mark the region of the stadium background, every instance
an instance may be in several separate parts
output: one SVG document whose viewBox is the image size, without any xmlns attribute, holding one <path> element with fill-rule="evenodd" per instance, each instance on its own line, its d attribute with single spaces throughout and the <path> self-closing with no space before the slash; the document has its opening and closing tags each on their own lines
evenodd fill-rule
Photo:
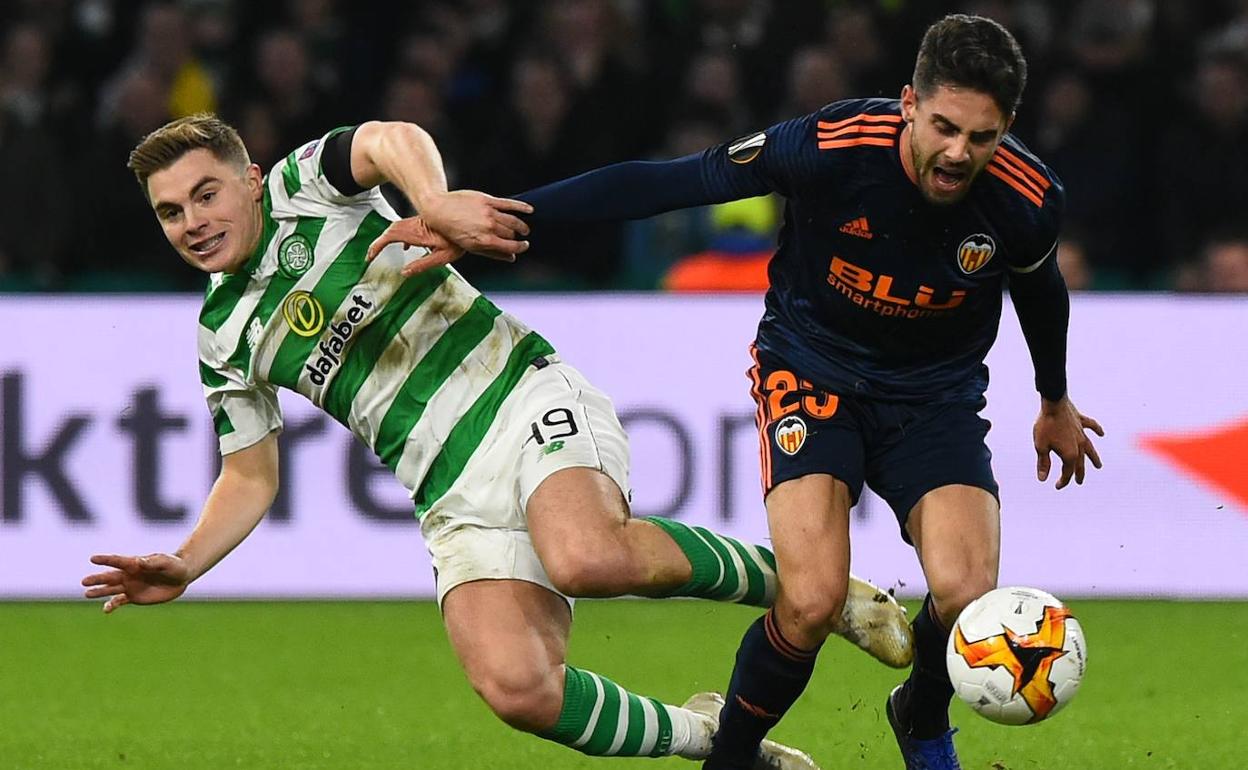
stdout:
<svg viewBox="0 0 1248 770">
<path fill-rule="evenodd" d="M 1092 675 L 1071 716 L 1008 735 L 959 713 L 968 768 L 1238 767 L 1231 741 L 1247 718 L 1242 693 L 1248 662 L 1248 405 L 1243 330 L 1248 328 L 1248 2 L 1080 0 L 956 3 L 681 0 L 462 0 L 458 2 L 11 0 L 0 5 L 0 492 L 0 606 L 0 767 L 594 767 L 601 764 L 505 731 L 475 699 L 456 669 L 430 604 L 405 600 L 429 596 L 428 561 L 399 491 L 338 427 L 287 399 L 286 488 L 269 521 L 190 593 L 194 598 L 347 598 L 337 602 L 188 604 L 103 618 L 73 598 L 91 552 L 171 549 L 188 530 L 215 470 L 210 427 L 190 353 L 202 278 L 172 255 L 123 162 L 141 135 L 176 115 L 214 108 L 238 125 L 256 160 L 266 167 L 329 127 L 375 118 L 416 121 L 439 140 L 453 185 L 507 194 L 618 159 L 683 155 L 845 96 L 897 95 L 925 24 L 949 10 L 983 12 L 1007 24 L 1024 44 L 1032 75 L 1014 131 L 1064 178 L 1071 203 L 1059 262 L 1072 290 L 1071 379 L 1075 401 L 1106 425 L 1105 470 L 1061 494 L 1034 482 L 1028 430 L 1035 405 L 1025 347 L 1008 310 L 994 357 L 989 413 L 1006 525 L 1003 581 L 1033 583 L 1071 598 L 1090 635 Z M 635 223 L 552 233 L 514 266 L 465 257 L 462 271 L 541 331 L 615 399 L 633 435 L 636 507 L 763 539 L 744 367 L 761 295 L 713 290 L 752 283 L 774 239 L 778 202 L 759 198 Z M 722 686 L 748 611 L 688 603 L 588 602 L 580 605 L 572 658 L 668 700 Z M 876 704 L 894 677 L 838 650 L 781 731 L 831 766 L 893 767 L 895 750 Z M 855 519 L 855 569 L 911 599 L 922 592 L 917 571 L 884 505 L 869 496 Z"/>
</svg>

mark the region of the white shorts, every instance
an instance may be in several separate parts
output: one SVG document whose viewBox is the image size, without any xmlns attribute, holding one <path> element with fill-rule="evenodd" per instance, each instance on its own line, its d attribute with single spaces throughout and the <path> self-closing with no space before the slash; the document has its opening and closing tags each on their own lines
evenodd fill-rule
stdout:
<svg viewBox="0 0 1248 770">
<path fill-rule="evenodd" d="M 569 467 L 590 467 L 606 473 L 630 499 L 628 440 L 609 398 L 589 383 L 575 368 L 557 361 L 526 374 L 501 408 L 492 433 L 480 445 L 453 486 L 430 509 L 422 520 L 422 529 L 434 566 L 439 606 L 449 590 L 465 582 L 490 579 L 515 579 L 535 583 L 557 593 L 540 561 L 529 536 L 525 512 L 530 496 L 549 475 Z"/>
</svg>

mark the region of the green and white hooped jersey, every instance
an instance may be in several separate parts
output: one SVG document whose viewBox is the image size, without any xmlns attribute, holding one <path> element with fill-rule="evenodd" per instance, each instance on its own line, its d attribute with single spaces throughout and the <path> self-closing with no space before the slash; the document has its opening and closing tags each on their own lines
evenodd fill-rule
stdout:
<svg viewBox="0 0 1248 770">
<path fill-rule="evenodd" d="M 321 154 L 329 137 L 339 129 L 294 151 L 267 175 L 263 200 L 263 230 L 257 249 L 239 273 L 213 275 L 200 316 L 198 345 L 201 377 L 223 455 L 252 445 L 283 425 L 275 388 L 286 387 L 306 397 L 370 446 L 412 494 L 418 517 L 451 487 L 478 446 L 489 433 L 502 404 L 537 357 L 554 353 L 548 342 L 491 303 L 451 268 L 440 268 L 406 279 L 398 270 L 418 253 L 392 244 L 371 263 L 365 261 L 366 248 L 397 216 L 376 188 L 350 197 L 335 189 L 322 173 Z"/>
</svg>

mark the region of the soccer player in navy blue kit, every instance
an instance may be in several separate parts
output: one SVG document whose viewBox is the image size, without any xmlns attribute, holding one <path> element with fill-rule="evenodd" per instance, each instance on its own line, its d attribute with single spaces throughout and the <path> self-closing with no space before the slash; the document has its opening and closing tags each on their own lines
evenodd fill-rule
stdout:
<svg viewBox="0 0 1248 770">
<path fill-rule="evenodd" d="M 964 606 L 996 585 L 999 559 L 999 503 L 985 438 L 990 424 L 980 416 L 989 375 L 983 361 L 999 328 L 1003 288 L 1008 284 L 1033 360 L 1041 408 L 1033 429 L 1039 480 L 1047 480 L 1052 452 L 1063 462 L 1057 489 L 1084 478 L 1086 460 L 1102 465 L 1086 430 L 1104 435 L 1096 421 L 1081 414 L 1067 396 L 1065 362 L 1069 298 L 1054 257 L 1065 194 L 1057 177 L 1008 132 L 1026 82 L 1026 61 L 1010 32 L 987 18 L 952 14 L 929 27 L 922 41 L 912 82 L 897 99 L 847 100 L 677 161 L 620 163 L 519 195 L 534 206 L 533 231 L 556 222 L 638 218 L 669 210 L 778 192 L 788 200 L 750 370 L 762 448 L 762 480 L 781 587 L 774 607 L 747 630 L 741 643 L 708 769 L 749 768 L 760 741 L 801 694 L 845 600 L 850 557 L 849 513 L 865 482 L 888 502 L 920 561 L 930 590 L 913 624 L 917 652 L 911 676 L 888 696 L 885 710 L 909 770 L 958 768 L 947 712 L 952 692 L 943 657 L 949 629 Z"/>
</svg>

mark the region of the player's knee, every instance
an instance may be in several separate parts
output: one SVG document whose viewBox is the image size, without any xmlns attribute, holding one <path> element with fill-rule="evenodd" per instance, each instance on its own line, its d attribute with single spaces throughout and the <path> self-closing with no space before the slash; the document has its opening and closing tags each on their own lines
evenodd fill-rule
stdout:
<svg viewBox="0 0 1248 770">
<path fill-rule="evenodd" d="M 555 588 L 566 596 L 579 597 L 594 596 L 600 587 L 601 577 L 598 566 L 588 557 L 578 553 L 562 552 L 555 555 L 544 564 L 548 575 Z"/>
<path fill-rule="evenodd" d="M 559 550 L 543 559 L 544 566 L 554 587 L 566 596 L 575 597 L 598 597 L 617 596 L 627 591 L 630 571 L 622 550 L 613 548 L 593 549 L 568 548 Z"/>
<path fill-rule="evenodd" d="M 557 722 L 562 703 L 562 688 L 553 672 L 530 668 L 511 669 L 472 676 L 472 687 L 499 719 L 513 728 L 529 732 L 541 732 L 549 729 Z"/>
<path fill-rule="evenodd" d="M 929 578 L 929 588 L 941 619 L 947 626 L 951 626 L 961 611 L 974 600 L 996 587 L 996 570 L 984 569 L 970 569 L 937 577 Z"/>
<path fill-rule="evenodd" d="M 846 599 L 847 586 L 846 581 L 822 580 L 818 581 L 804 581 L 790 586 L 782 582 L 776 608 L 780 616 L 782 628 L 795 629 L 801 638 L 789 640 L 802 647 L 820 643 L 839 626 Z"/>
</svg>

